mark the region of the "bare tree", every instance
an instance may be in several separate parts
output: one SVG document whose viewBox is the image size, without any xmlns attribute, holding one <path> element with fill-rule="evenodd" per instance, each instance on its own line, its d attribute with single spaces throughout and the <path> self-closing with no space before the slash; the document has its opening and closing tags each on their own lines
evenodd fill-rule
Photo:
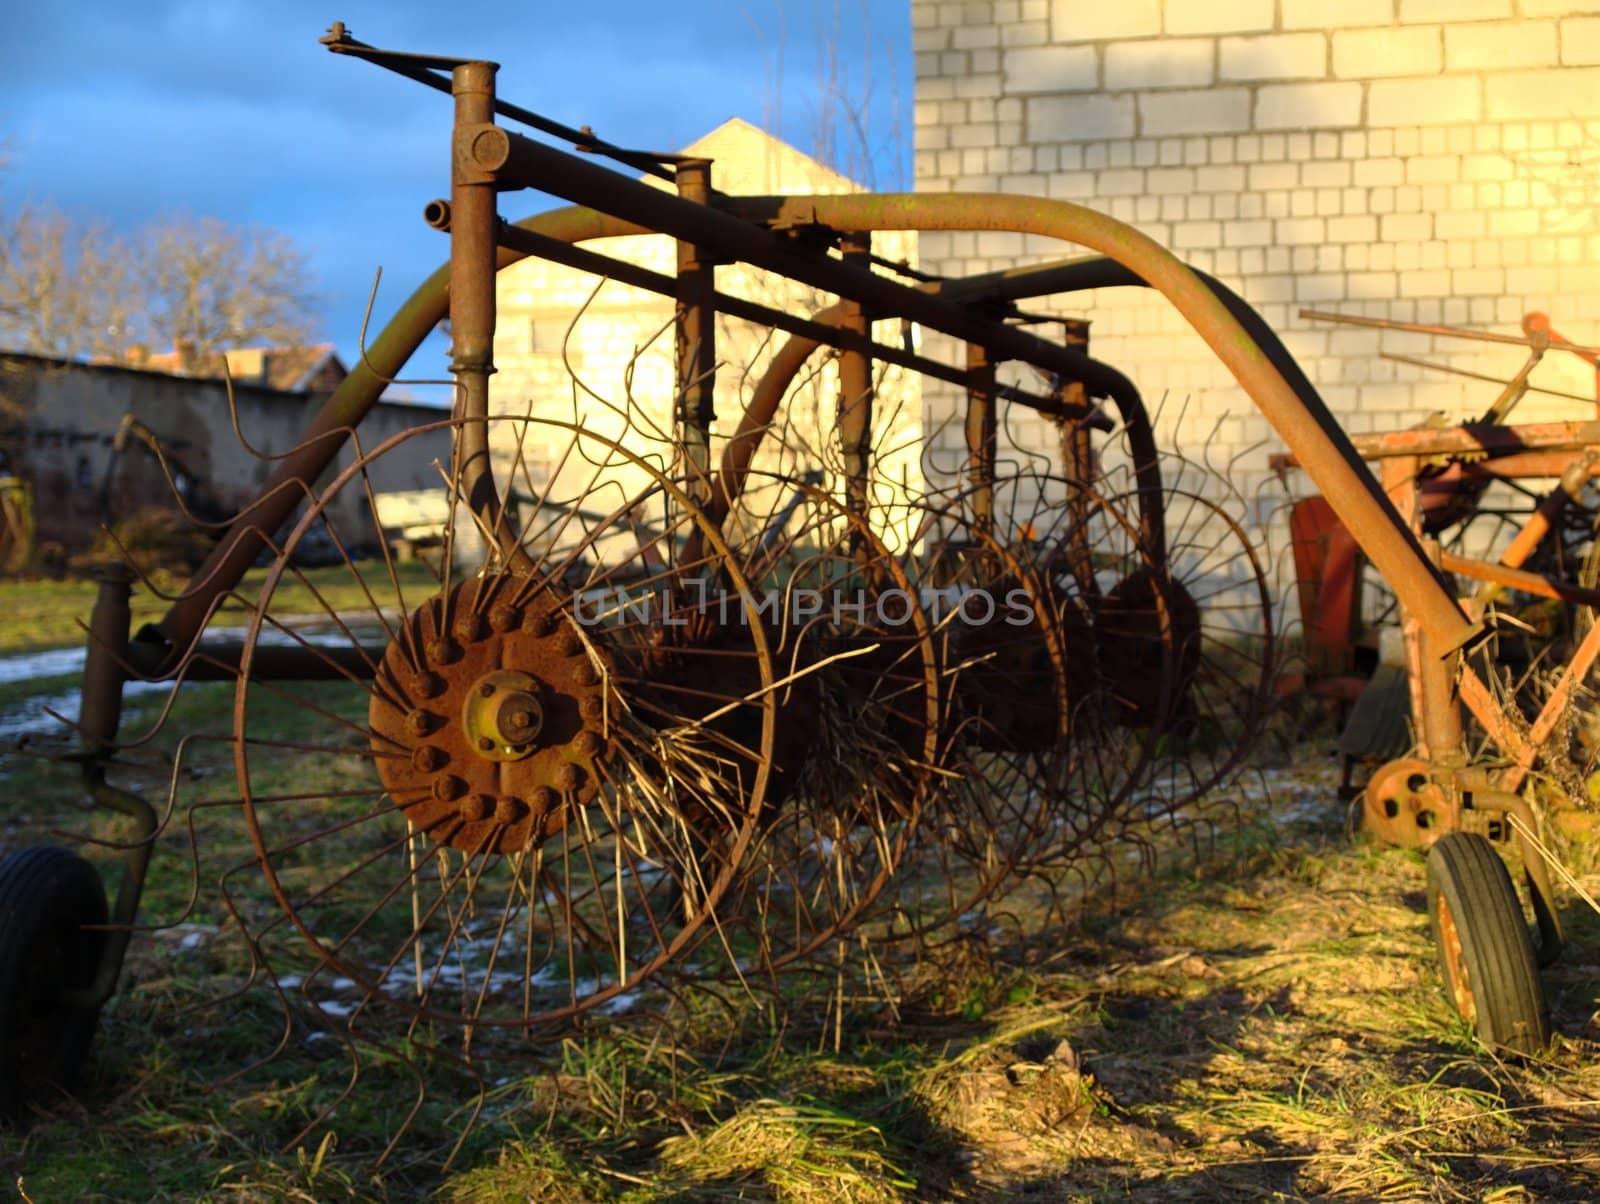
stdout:
<svg viewBox="0 0 1600 1204">
<path fill-rule="evenodd" d="M 0 217 L 0 345 L 28 352 L 69 358 L 90 355 L 120 360 L 132 344 L 162 347 L 185 343 L 197 357 L 240 346 L 305 342 L 312 332 L 317 306 L 308 286 L 306 258 L 285 235 L 252 227 L 242 229 L 213 218 L 167 217 L 126 238 L 119 237 L 100 222 L 78 220 L 52 207 L 26 206 Z"/>
<path fill-rule="evenodd" d="M 148 319 L 155 342 L 186 342 L 198 357 L 240 346 L 307 342 L 312 330 L 313 311 L 306 257 L 286 235 L 254 227 L 241 229 L 212 218 L 171 217 L 146 229 L 138 269 L 139 288 L 149 305 Z"/>
</svg>

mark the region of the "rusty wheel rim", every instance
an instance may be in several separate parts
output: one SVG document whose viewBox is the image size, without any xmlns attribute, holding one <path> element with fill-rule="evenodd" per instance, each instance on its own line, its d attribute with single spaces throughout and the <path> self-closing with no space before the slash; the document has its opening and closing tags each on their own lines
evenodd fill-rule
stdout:
<svg viewBox="0 0 1600 1204">
<path fill-rule="evenodd" d="M 484 1031 L 561 1028 L 591 1008 L 633 1006 L 641 986 L 695 956 L 715 930 L 718 904 L 741 871 L 766 794 L 774 728 L 772 657 L 759 623 L 741 626 L 734 686 L 711 697 L 669 674 L 658 675 L 649 696 L 623 693 L 622 682 L 657 668 L 667 610 L 596 617 L 584 608 L 610 587 L 649 591 L 689 570 L 715 571 L 741 608 L 755 600 L 720 535 L 679 482 L 620 444 L 574 424 L 532 419 L 491 419 L 490 441 L 558 440 L 589 485 L 576 495 L 593 506 L 557 505 L 558 472 L 539 483 L 526 470 L 521 539 L 533 572 L 513 576 L 506 548 L 490 548 L 488 575 L 445 580 L 420 602 L 407 594 L 388 552 L 365 574 L 348 555 L 343 564 L 370 601 L 366 629 L 388 637 L 370 682 L 343 683 L 366 691 L 362 718 L 327 707 L 328 736 L 288 747 L 250 734 L 254 710 L 289 683 L 251 681 L 252 665 L 271 635 L 318 647 L 273 606 L 278 587 L 305 575 L 293 566 L 293 551 L 309 531 L 325 530 L 342 549 L 352 541 L 331 507 L 346 489 L 368 496 L 382 456 L 405 438 L 442 427 L 459 436 L 462 419 L 421 428 L 360 456 L 308 507 L 269 572 L 247 635 L 235 705 L 235 756 L 244 815 L 264 878 L 290 926 L 312 950 L 321 973 L 351 981 L 361 997 L 347 1023 L 382 1030 L 390 1012 Z M 365 780 L 338 791 L 282 789 L 283 759 L 332 759 L 365 770 Z M 355 627 L 313 588 L 332 641 L 362 649 Z M 243 918 L 270 969 L 273 922 Z M 598 491 L 592 481 L 614 469 L 631 482 L 632 492 Z M 674 562 L 691 530 L 704 550 L 695 565 Z M 310 854 L 337 846 L 346 861 L 319 868 Z M 472 706 L 480 693 L 509 701 L 503 710 Z M 379 602 L 384 579 L 393 587 L 394 607 Z M 530 663 L 528 650 L 549 648 L 548 662 Z M 660 518 L 642 537 L 642 513 Z"/>
<path fill-rule="evenodd" d="M 1436 905 L 1440 951 L 1447 992 L 1457 1012 L 1469 1026 L 1476 1027 L 1476 1006 L 1472 983 L 1467 969 L 1460 932 L 1451 908 L 1444 894 L 1437 896 Z"/>
</svg>

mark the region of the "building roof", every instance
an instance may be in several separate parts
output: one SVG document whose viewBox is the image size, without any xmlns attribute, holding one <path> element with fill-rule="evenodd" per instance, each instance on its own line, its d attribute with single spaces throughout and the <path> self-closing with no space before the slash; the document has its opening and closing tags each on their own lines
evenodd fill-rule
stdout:
<svg viewBox="0 0 1600 1204">
<path fill-rule="evenodd" d="M 832 194 L 860 192 L 862 186 L 803 152 L 741 118 L 734 116 L 682 149 L 681 155 L 714 159 L 711 184 L 715 189 L 733 195 Z M 664 184 L 654 177 L 646 177 L 646 183 Z"/>
<path fill-rule="evenodd" d="M 337 380 L 348 374 L 331 343 L 313 345 L 234 349 L 197 357 L 180 343 L 170 352 L 127 356 L 129 366 L 171 374 L 221 379 L 226 364 L 227 374 L 237 383 L 258 385 L 284 392 L 311 392 L 322 373 L 331 367 Z"/>
</svg>

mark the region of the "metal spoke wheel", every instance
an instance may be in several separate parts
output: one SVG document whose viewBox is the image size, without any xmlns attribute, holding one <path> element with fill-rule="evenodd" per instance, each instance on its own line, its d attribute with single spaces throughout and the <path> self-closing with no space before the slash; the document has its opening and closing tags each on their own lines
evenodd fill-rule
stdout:
<svg viewBox="0 0 1600 1204">
<path fill-rule="evenodd" d="M 724 927 L 753 976 L 816 965 L 837 939 L 894 906 L 886 891 L 901 875 L 930 790 L 939 735 L 939 675 L 930 623 L 916 602 L 913 582 L 891 549 L 833 493 L 789 475 L 752 472 L 723 530 L 742 573 L 769 606 L 770 638 L 778 681 L 778 750 L 785 771 L 768 785 L 768 808 L 734 904 L 724 904 Z"/>
<path fill-rule="evenodd" d="M 547 1030 L 566 1026 L 587 1009 L 628 1007 L 660 971 L 722 956 L 711 937 L 722 897 L 740 874 L 774 777 L 786 771 L 776 747 L 773 654 L 750 587 L 714 522 L 664 467 L 585 427 L 553 421 L 491 418 L 486 437 L 508 500 L 468 506 L 463 474 L 451 474 L 452 512 L 437 573 L 419 584 L 390 557 L 370 502 L 373 478 L 407 440 L 443 425 L 461 446 L 463 420 L 411 432 L 355 460 L 308 508 L 271 566 L 246 640 L 235 701 L 235 759 L 246 821 L 268 888 L 324 975 L 355 984 L 354 1022 L 392 1032 L 390 1013 L 484 1029 Z M 681 609 L 687 577 L 717 579 L 735 619 L 708 635 Z M 275 644 L 319 660 L 332 684 L 270 681 Z M 343 553 L 332 583 L 296 567 L 298 544 L 324 538 Z M 287 710 L 311 721 L 308 735 L 284 740 L 269 725 Z M 245 919 L 259 949 L 273 924 Z M 353 553 L 363 542 L 378 552 L 364 560 Z M 527 468 L 536 447 L 543 472 Z"/>
</svg>

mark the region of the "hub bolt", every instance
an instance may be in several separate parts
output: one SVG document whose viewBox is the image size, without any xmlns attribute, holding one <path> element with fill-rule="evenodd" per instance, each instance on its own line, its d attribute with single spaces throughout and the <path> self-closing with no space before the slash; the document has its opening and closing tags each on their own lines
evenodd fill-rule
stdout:
<svg viewBox="0 0 1600 1204">
<path fill-rule="evenodd" d="M 532 806 L 542 813 L 546 813 L 557 804 L 556 792 L 548 786 L 540 785 L 534 789 L 531 795 Z"/>
<path fill-rule="evenodd" d="M 584 777 L 583 770 L 576 765 L 568 763 L 561 766 L 555 776 L 555 781 L 558 788 L 568 792 L 578 789 L 582 784 Z"/>
<path fill-rule="evenodd" d="M 478 744 L 478 748 L 484 752 L 492 752 L 495 748 L 495 743 L 493 739 L 487 736 L 479 737 Z"/>
<path fill-rule="evenodd" d="M 592 662 L 585 660 L 577 666 L 574 672 L 574 678 L 578 684 L 586 686 L 596 684 L 600 678 Z"/>
<path fill-rule="evenodd" d="M 520 622 L 520 616 L 516 609 L 507 605 L 496 605 L 490 612 L 490 624 L 495 631 L 503 634 L 514 630 Z"/>
<path fill-rule="evenodd" d="M 491 697 L 496 692 L 496 688 L 493 683 L 487 682 L 480 686 L 479 691 L 480 696 L 486 698 Z"/>
<path fill-rule="evenodd" d="M 488 818 L 495 808 L 495 800 L 486 793 L 474 793 L 462 800 L 459 805 L 458 812 L 463 819 L 469 822 L 477 822 Z"/>
<path fill-rule="evenodd" d="M 434 729 L 434 717 L 428 712 L 419 708 L 409 712 L 406 718 L 406 729 L 413 736 L 426 736 Z"/>
<path fill-rule="evenodd" d="M 599 696 L 592 696 L 585 699 L 581 705 L 581 712 L 585 719 L 597 722 L 604 718 L 604 702 Z"/>
<path fill-rule="evenodd" d="M 425 699 L 433 699 L 445 692 L 446 684 L 442 677 L 432 672 L 424 671 L 417 676 L 415 688 L 418 695 Z"/>
<path fill-rule="evenodd" d="M 435 780 L 433 788 L 433 794 L 438 800 L 447 802 L 459 799 L 468 791 L 467 783 L 460 778 L 453 775 L 446 775 Z"/>
<path fill-rule="evenodd" d="M 494 815 L 497 822 L 506 825 L 513 824 L 522 819 L 525 812 L 524 804 L 519 799 L 505 795 L 499 799 L 495 807 Z"/>
<path fill-rule="evenodd" d="M 470 643 L 482 640 L 488 633 L 488 627 L 483 617 L 475 612 L 461 616 L 457 622 L 456 631 L 460 638 Z"/>
<path fill-rule="evenodd" d="M 572 746 L 579 755 L 591 759 L 599 755 L 604 750 L 604 742 L 599 733 L 587 730 L 579 733 L 575 738 Z"/>
<path fill-rule="evenodd" d="M 428 745 L 422 745 L 415 750 L 412 756 L 412 766 L 418 771 L 424 773 L 436 772 L 447 764 L 449 759 L 448 754 L 442 749 L 436 746 Z"/>
<path fill-rule="evenodd" d="M 562 634 L 558 642 L 558 649 L 564 656 L 575 656 L 583 651 L 583 642 L 575 632 L 569 631 Z"/>
<path fill-rule="evenodd" d="M 431 663 L 450 665 L 462 657 L 462 647 L 452 639 L 446 637 L 427 644 L 426 651 Z"/>
</svg>

